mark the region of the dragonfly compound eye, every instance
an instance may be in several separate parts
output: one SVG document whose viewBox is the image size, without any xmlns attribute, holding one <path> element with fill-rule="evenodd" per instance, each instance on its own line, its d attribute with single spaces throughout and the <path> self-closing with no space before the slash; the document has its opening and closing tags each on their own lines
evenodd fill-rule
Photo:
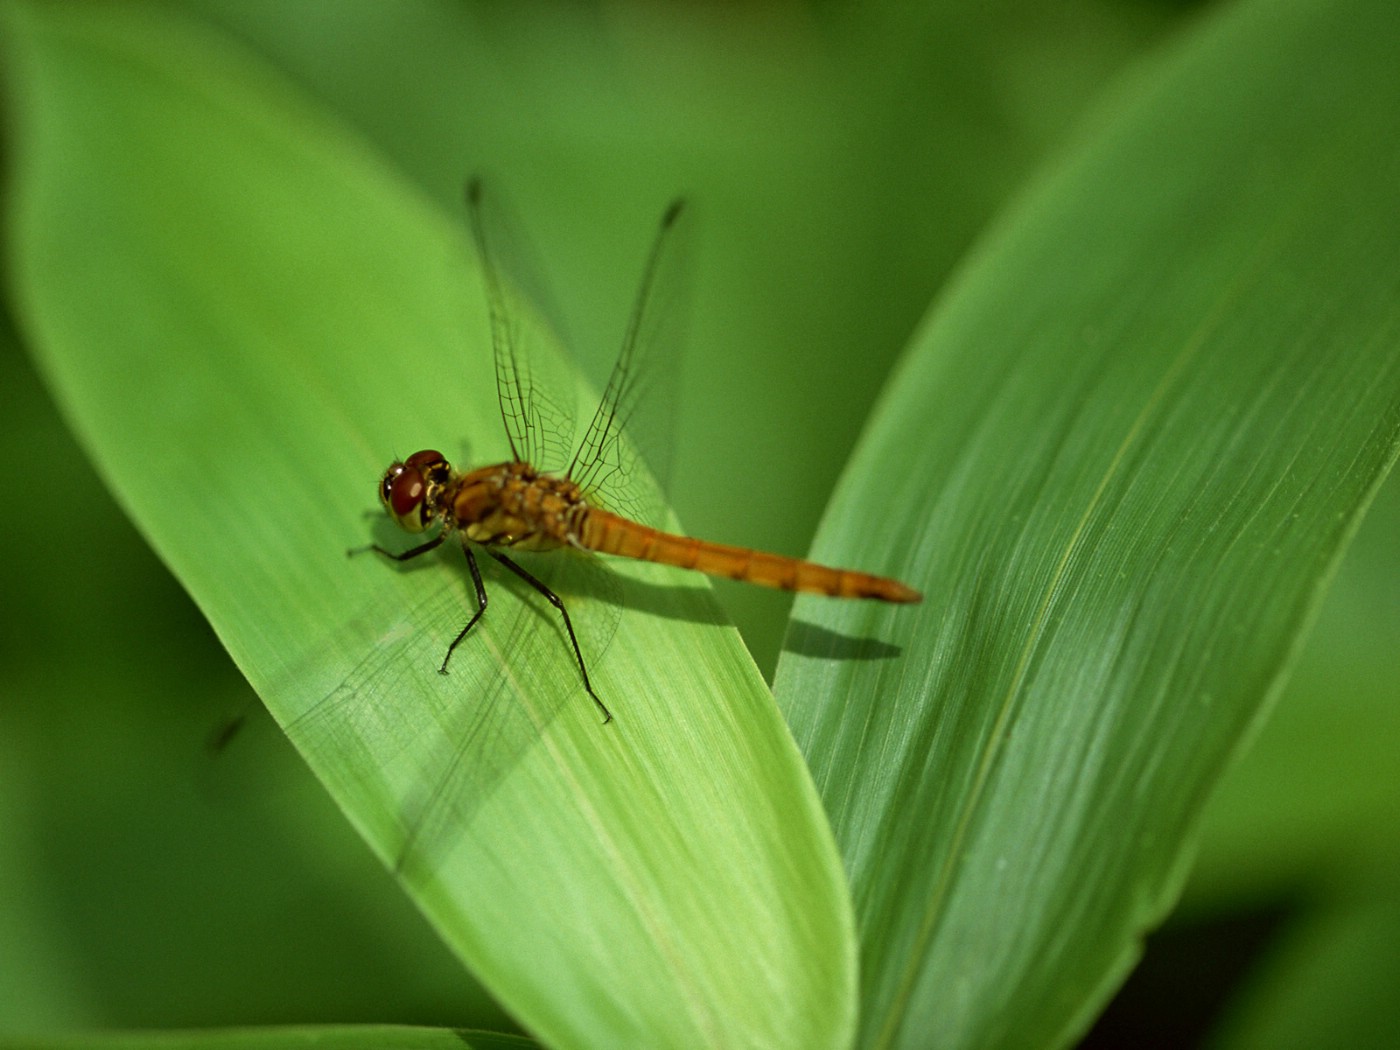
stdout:
<svg viewBox="0 0 1400 1050">
<path fill-rule="evenodd" d="M 425 481 L 418 470 L 406 467 L 391 476 L 386 476 L 385 484 L 387 495 L 385 502 L 390 514 L 401 527 L 410 532 L 420 532 L 427 528 L 431 515 L 425 499 L 427 488 Z"/>
</svg>

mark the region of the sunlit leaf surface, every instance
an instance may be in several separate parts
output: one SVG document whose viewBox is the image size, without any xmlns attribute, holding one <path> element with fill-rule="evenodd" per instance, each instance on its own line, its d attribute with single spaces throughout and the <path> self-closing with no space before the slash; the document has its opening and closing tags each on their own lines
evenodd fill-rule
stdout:
<svg viewBox="0 0 1400 1050">
<path fill-rule="evenodd" d="M 620 625 L 594 675 L 617 718 L 605 728 L 583 693 L 556 619 L 507 581 L 491 578 L 491 611 L 445 679 L 433 672 L 469 607 L 461 561 L 446 557 L 397 569 L 368 557 L 347 561 L 346 548 L 390 536 L 373 512 L 376 478 L 390 457 L 430 444 L 485 460 L 505 453 L 478 285 L 461 217 L 435 213 L 297 93 L 219 43 L 133 9 L 17 6 L 8 24 L 23 83 L 12 206 L 14 277 L 25 331 L 64 410 L 133 519 L 204 610 L 230 652 L 348 815 L 457 953 L 526 1027 L 556 1046 L 839 1046 L 851 1031 L 854 971 L 849 903 L 828 829 L 800 757 L 735 633 L 721 624 L 703 584 L 680 574 L 639 570 L 629 574 Z M 579 596 L 574 615 L 587 623 L 600 597 Z"/>
</svg>

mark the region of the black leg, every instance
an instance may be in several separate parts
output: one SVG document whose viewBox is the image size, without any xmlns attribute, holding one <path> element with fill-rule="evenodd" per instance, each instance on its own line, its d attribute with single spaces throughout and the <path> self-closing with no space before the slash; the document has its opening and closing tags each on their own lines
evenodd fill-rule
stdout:
<svg viewBox="0 0 1400 1050">
<path fill-rule="evenodd" d="M 376 552 L 395 561 L 406 561 L 433 550 L 437 548 L 445 539 L 445 533 L 440 533 L 425 543 L 401 553 L 396 553 L 375 544 L 349 549 L 346 556 L 352 556 L 371 551 Z"/>
<path fill-rule="evenodd" d="M 485 612 L 488 604 L 488 599 L 477 563 L 466 539 L 462 538 L 462 547 L 473 582 L 478 603 L 478 608 L 466 625 L 449 645 L 439 670 L 440 675 L 448 674 L 448 664 L 454 651 Z"/>
<path fill-rule="evenodd" d="M 542 582 L 506 556 L 488 547 L 487 552 L 496 560 L 521 578 L 542 595 L 560 612 L 578 662 L 585 689 L 604 716 L 604 723 L 610 722 L 613 716 L 593 690 L 569 615 L 561 599 Z"/>
</svg>

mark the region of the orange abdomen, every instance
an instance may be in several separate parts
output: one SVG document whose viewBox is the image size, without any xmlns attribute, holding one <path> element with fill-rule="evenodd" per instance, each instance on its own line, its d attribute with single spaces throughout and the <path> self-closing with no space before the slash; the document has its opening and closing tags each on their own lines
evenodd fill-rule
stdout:
<svg viewBox="0 0 1400 1050">
<path fill-rule="evenodd" d="M 778 589 L 816 593 L 843 598 L 865 598 L 902 603 L 921 601 L 922 594 L 894 580 L 857 571 L 837 569 L 794 558 L 670 534 L 591 507 L 581 520 L 580 544 L 590 550 L 683 568 Z"/>
</svg>

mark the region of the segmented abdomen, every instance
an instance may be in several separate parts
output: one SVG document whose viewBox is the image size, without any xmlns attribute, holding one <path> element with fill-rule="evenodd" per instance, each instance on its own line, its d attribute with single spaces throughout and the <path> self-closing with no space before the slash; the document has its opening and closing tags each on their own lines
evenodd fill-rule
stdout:
<svg viewBox="0 0 1400 1050">
<path fill-rule="evenodd" d="M 778 589 L 815 593 L 844 598 L 865 598 L 902 603 L 922 600 L 920 593 L 897 581 L 857 571 L 832 568 L 799 559 L 662 532 L 596 508 L 590 508 L 581 516 L 579 543 L 589 550 L 684 568 Z"/>
</svg>

